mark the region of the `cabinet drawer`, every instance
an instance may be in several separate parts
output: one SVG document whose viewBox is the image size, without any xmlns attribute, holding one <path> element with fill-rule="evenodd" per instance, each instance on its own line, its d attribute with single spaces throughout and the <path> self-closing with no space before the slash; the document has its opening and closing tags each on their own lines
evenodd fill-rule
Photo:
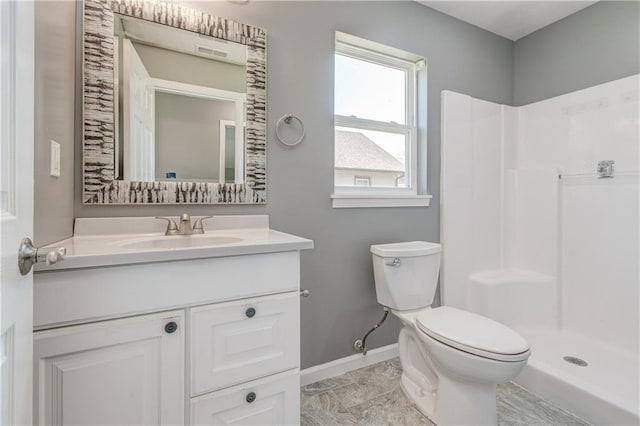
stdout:
<svg viewBox="0 0 640 426">
<path fill-rule="evenodd" d="M 290 371 L 204 395 L 191 400 L 190 416 L 192 425 L 295 425 L 299 424 L 300 395 L 299 390 L 299 369 Z"/>
<path fill-rule="evenodd" d="M 233 385 L 299 366 L 299 295 L 297 291 L 281 294 L 199 307 L 190 309 L 190 348 L 191 392 L 192 396 Z"/>
</svg>

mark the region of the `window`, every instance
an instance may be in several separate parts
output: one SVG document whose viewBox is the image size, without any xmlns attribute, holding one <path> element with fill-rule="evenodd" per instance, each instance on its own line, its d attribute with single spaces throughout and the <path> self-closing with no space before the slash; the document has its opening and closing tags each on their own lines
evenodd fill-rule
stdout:
<svg viewBox="0 0 640 426">
<path fill-rule="evenodd" d="M 354 186 L 369 187 L 371 186 L 371 177 L 367 176 L 355 176 L 354 179 Z"/>
<path fill-rule="evenodd" d="M 429 196 L 418 194 L 418 139 L 417 120 L 418 106 L 417 85 L 419 73 L 424 70 L 425 59 L 419 56 L 342 33 L 337 31 L 335 53 L 335 106 L 335 165 L 333 207 L 379 207 L 409 205 L 428 205 Z"/>
</svg>

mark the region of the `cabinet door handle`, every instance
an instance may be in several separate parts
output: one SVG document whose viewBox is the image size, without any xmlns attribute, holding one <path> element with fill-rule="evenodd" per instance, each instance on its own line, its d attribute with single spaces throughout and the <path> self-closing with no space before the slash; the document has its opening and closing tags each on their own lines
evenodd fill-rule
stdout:
<svg viewBox="0 0 640 426">
<path fill-rule="evenodd" d="M 251 318 L 255 316 L 256 312 L 255 308 L 251 307 L 245 311 L 245 315 L 249 318 Z"/>
<path fill-rule="evenodd" d="M 255 392 L 251 392 L 246 395 L 246 401 L 247 403 L 251 403 L 255 401 L 257 397 Z"/>
<path fill-rule="evenodd" d="M 177 330 L 178 326 L 176 322 L 173 321 L 166 323 L 164 329 L 166 333 L 170 334 L 175 332 Z"/>
</svg>

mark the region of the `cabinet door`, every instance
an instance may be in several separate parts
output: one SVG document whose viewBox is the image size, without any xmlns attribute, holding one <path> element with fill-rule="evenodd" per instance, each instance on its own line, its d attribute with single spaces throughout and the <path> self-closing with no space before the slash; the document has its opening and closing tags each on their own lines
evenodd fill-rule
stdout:
<svg viewBox="0 0 640 426">
<path fill-rule="evenodd" d="M 190 310 L 190 331 L 191 395 L 194 396 L 279 372 L 298 367 L 299 363 L 299 292 L 291 292 L 282 294 L 199 307 Z"/>
<path fill-rule="evenodd" d="M 154 314 L 68 327 L 34 333 L 35 384 L 34 389 L 34 404 L 35 425 L 174 425 L 184 423 L 184 311 L 173 311 L 159 314 Z"/>
<path fill-rule="evenodd" d="M 278 426 L 299 424 L 300 403 L 299 380 L 299 370 L 295 369 L 268 377 L 201 396 L 191 400 L 191 425 L 245 425 Z"/>
</svg>

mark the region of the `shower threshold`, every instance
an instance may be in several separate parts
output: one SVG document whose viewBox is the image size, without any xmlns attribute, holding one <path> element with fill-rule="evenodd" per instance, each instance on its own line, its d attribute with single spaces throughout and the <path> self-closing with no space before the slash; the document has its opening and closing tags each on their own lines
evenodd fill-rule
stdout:
<svg viewBox="0 0 640 426">
<path fill-rule="evenodd" d="M 640 396 L 638 354 L 633 354 L 585 337 L 558 331 L 537 331 L 517 330 L 530 342 L 532 354 L 525 369 L 515 381 L 529 390 L 564 407 L 578 416 L 593 424 L 613 425 L 639 424 L 640 416 L 638 403 Z M 587 365 L 578 362 L 585 361 Z M 565 358 L 573 359 L 568 362 Z"/>
</svg>

